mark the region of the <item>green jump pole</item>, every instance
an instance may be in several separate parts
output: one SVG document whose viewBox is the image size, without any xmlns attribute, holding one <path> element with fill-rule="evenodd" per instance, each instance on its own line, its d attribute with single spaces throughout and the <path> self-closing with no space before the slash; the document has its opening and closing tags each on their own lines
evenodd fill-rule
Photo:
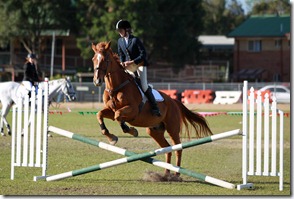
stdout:
<svg viewBox="0 0 294 199">
<path fill-rule="evenodd" d="M 123 158 L 108 162 L 97 165 L 92 166 L 59 174 L 52 176 L 46 178 L 47 181 L 52 181 L 84 174 L 91 172 L 96 171 L 126 163 L 141 160 L 148 163 L 161 167 L 196 178 L 222 187 L 231 189 L 235 188 L 235 185 L 218 179 L 188 170 L 181 167 L 176 166 L 151 158 L 151 157 L 176 150 L 180 150 L 198 145 L 203 144 L 235 135 L 240 134 L 240 130 L 239 129 L 207 137 L 185 143 L 180 144 L 156 150 L 149 152 L 139 154 L 117 147 L 101 142 L 91 139 L 85 137 L 77 134 L 72 133 L 68 131 L 51 126 L 50 125 L 48 130 L 52 132 L 75 140 L 96 146 L 122 155 L 128 156 L 130 157 Z"/>
</svg>

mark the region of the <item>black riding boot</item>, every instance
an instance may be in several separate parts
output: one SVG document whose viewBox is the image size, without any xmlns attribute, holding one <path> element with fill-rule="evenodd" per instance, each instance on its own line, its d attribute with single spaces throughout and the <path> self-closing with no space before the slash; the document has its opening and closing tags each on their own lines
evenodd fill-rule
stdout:
<svg viewBox="0 0 294 199">
<path fill-rule="evenodd" d="M 156 116 L 160 117 L 161 115 L 160 111 L 157 105 L 157 103 L 152 92 L 152 91 L 151 87 L 148 87 L 148 88 L 145 93 L 145 94 L 148 99 L 151 106 L 151 109 L 152 115 L 156 115 Z"/>
<path fill-rule="evenodd" d="M 31 106 L 31 91 L 29 91 L 27 95 L 28 95 L 29 99 L 29 106 Z"/>
</svg>

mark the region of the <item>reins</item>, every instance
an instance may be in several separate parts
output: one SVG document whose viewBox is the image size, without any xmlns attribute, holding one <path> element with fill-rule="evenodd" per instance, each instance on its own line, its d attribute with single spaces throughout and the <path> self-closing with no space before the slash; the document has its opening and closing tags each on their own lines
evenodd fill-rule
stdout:
<svg viewBox="0 0 294 199">
<path fill-rule="evenodd" d="M 129 79 L 127 80 L 121 84 L 116 88 L 111 90 L 106 88 L 105 90 L 108 92 L 109 92 L 109 94 L 112 98 L 112 93 L 115 93 L 116 92 L 125 86 L 131 81 Z"/>
</svg>

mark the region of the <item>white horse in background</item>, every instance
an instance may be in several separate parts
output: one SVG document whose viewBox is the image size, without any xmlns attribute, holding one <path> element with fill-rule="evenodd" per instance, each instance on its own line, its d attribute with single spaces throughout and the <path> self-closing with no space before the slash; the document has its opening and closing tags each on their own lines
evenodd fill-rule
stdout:
<svg viewBox="0 0 294 199">
<path fill-rule="evenodd" d="M 27 93 L 27 91 L 25 87 L 20 83 L 9 81 L 10 82 L 6 82 L 0 83 L 0 100 L 2 104 L 1 116 L 0 127 L 0 132 L 2 136 L 4 136 L 3 121 L 5 125 L 6 126 L 8 135 L 11 135 L 11 131 L 10 126 L 6 119 L 6 117 L 12 105 L 17 103 L 18 98 L 20 97 L 24 97 Z M 53 80 L 49 81 L 49 104 L 52 102 L 53 98 L 57 96 L 61 92 L 66 96 L 69 101 L 74 101 L 76 98 L 76 94 L 74 89 L 71 83 L 69 78 L 65 78 L 61 79 Z M 44 82 L 39 82 L 38 87 L 43 89 L 44 91 Z"/>
</svg>

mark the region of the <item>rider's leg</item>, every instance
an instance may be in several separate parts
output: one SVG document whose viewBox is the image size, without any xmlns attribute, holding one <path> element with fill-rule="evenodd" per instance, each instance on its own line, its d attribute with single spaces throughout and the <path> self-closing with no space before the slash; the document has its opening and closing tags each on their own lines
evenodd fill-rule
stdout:
<svg viewBox="0 0 294 199">
<path fill-rule="evenodd" d="M 24 94 L 28 94 L 30 99 L 31 96 L 32 84 L 30 81 L 22 81 L 22 83 L 26 89 L 27 91 L 28 92 Z"/>
<path fill-rule="evenodd" d="M 148 99 L 152 109 L 152 115 L 161 116 L 160 110 L 159 109 L 157 105 L 157 103 L 152 92 L 152 91 L 151 87 L 148 86 L 147 79 L 147 67 L 145 66 L 140 66 L 138 69 L 139 74 L 140 78 L 141 86 L 143 90 L 143 91 Z"/>
</svg>

